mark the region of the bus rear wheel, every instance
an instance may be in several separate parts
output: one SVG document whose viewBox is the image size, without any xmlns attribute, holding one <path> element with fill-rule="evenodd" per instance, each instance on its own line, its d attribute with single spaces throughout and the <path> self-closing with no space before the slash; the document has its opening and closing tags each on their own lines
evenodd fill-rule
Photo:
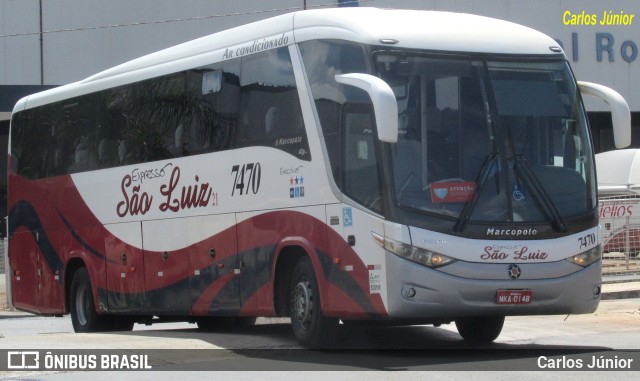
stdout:
<svg viewBox="0 0 640 381">
<path fill-rule="evenodd" d="M 289 290 L 289 300 L 291 323 L 294 336 L 302 346 L 313 349 L 320 348 L 326 348 L 332 344 L 338 327 L 338 320 L 333 318 L 328 318 L 324 316 L 321 310 L 320 295 L 316 277 L 311 261 L 306 257 L 302 257 L 297 262 L 294 268 Z"/>
<path fill-rule="evenodd" d="M 111 316 L 97 314 L 95 306 L 90 278 L 86 268 L 80 268 L 75 273 L 72 280 L 70 291 L 70 309 L 73 327 L 75 332 L 82 333 L 110 331 L 113 326 L 113 320 Z"/>
<path fill-rule="evenodd" d="M 112 324 L 111 331 L 121 331 L 125 332 L 132 331 L 135 323 L 135 319 L 131 317 L 125 316 L 112 316 Z"/>
<path fill-rule="evenodd" d="M 462 318 L 455 320 L 455 323 L 458 331 L 464 340 L 473 343 L 489 343 L 494 341 L 498 337 L 502 330 L 505 318 L 504 316 L 490 316 L 486 317 L 472 317 Z"/>
</svg>

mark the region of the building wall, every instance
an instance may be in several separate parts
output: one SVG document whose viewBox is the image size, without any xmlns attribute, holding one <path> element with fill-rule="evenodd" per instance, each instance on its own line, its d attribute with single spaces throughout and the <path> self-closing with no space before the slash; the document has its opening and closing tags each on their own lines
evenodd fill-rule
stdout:
<svg viewBox="0 0 640 381">
<path fill-rule="evenodd" d="M 11 57 L 0 73 L 0 84 L 33 84 L 60 85 L 83 79 L 95 73 L 129 60 L 176 44 L 232 27 L 287 12 L 296 5 L 302 7 L 302 1 L 279 0 L 260 1 L 188 0 L 42 0 L 43 60 L 43 79 L 40 74 L 39 0 L 0 0 L 0 34 L 27 33 L 36 33 L 35 35 L 0 38 L 0 52 L 3 57 Z M 256 12 L 256 11 L 283 9 L 282 11 Z"/>
<path fill-rule="evenodd" d="M 254 0 L 230 2 L 223 0 L 0 0 L 0 85 L 59 85 L 79 80 L 102 70 L 145 54 L 198 37 L 264 18 L 296 10 L 337 4 L 338 0 Z M 640 81 L 640 59 L 637 54 L 640 40 L 640 2 L 623 0 L 588 2 L 580 0 L 362 0 L 360 6 L 367 6 L 443 10 L 472 13 L 505 19 L 537 29 L 561 41 L 578 79 L 600 83 L 615 88 L 628 100 L 633 111 L 640 111 L 640 92 L 635 88 Z M 636 15 L 631 25 L 599 25 L 605 11 Z M 572 15 L 596 15 L 598 25 L 567 25 L 567 11 Z M 590 100 L 587 105 L 592 111 L 607 111 L 607 106 L 603 102 Z M 42 42 L 40 38 L 40 13 L 42 17 Z"/>
<path fill-rule="evenodd" d="M 0 0 L 0 47 L 0 85 L 20 85 L 39 84 L 40 62 L 39 35 L 33 34 L 22 36 L 11 36 L 17 34 L 39 32 L 38 0 Z"/>
</svg>

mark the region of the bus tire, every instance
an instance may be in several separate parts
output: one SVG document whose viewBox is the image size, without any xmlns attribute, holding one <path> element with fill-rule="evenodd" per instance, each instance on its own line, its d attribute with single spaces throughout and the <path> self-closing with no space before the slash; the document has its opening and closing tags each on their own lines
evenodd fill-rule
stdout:
<svg viewBox="0 0 640 381">
<path fill-rule="evenodd" d="M 301 257 L 296 263 L 294 267 L 289 290 L 289 300 L 291 323 L 294 336 L 301 345 L 307 348 L 313 349 L 326 348 L 330 346 L 333 342 L 338 325 L 338 319 L 325 317 L 321 310 L 320 296 L 317 281 L 313 267 L 308 257 Z"/>
<path fill-rule="evenodd" d="M 505 318 L 504 316 L 489 316 L 485 317 L 472 317 L 462 318 L 455 320 L 455 324 L 459 333 L 465 341 L 473 343 L 489 343 L 494 341 L 498 337 L 502 330 Z"/>
<path fill-rule="evenodd" d="M 70 310 L 73 327 L 75 332 L 79 333 L 102 332 L 111 330 L 113 326 L 113 320 L 111 316 L 98 314 L 95 307 L 91 282 L 87 269 L 83 267 L 77 270 L 73 277 L 70 290 Z"/>
<path fill-rule="evenodd" d="M 125 316 L 112 316 L 112 324 L 111 331 L 132 331 L 135 323 L 135 319 L 131 317 Z"/>
</svg>

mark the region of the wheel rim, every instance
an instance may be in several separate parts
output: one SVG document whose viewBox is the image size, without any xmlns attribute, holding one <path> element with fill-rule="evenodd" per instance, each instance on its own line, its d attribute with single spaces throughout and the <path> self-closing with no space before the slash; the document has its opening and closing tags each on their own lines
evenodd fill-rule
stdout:
<svg viewBox="0 0 640 381">
<path fill-rule="evenodd" d="M 78 323 L 83 326 L 87 325 L 88 320 L 87 315 L 88 317 L 88 310 L 90 303 L 88 289 L 84 286 L 79 287 L 78 291 L 76 295 L 76 312 Z"/>
<path fill-rule="evenodd" d="M 293 310 L 292 319 L 295 319 L 303 329 L 308 329 L 311 323 L 312 309 L 312 293 L 309 282 L 304 280 L 302 280 L 294 287 L 292 300 Z"/>
</svg>

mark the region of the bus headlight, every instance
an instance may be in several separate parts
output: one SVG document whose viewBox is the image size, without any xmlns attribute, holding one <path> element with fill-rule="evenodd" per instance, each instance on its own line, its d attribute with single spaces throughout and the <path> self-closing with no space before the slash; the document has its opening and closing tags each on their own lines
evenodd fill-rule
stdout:
<svg viewBox="0 0 640 381">
<path fill-rule="evenodd" d="M 575 264 L 583 267 L 587 267 L 601 258 L 602 254 L 602 247 L 599 245 L 589 250 L 571 257 L 566 260 Z"/>
<path fill-rule="evenodd" d="M 457 260 L 439 253 L 405 244 L 386 238 L 384 240 L 384 248 L 394 254 L 419 264 L 432 268 L 438 268 L 447 265 L 456 261 Z"/>
</svg>

